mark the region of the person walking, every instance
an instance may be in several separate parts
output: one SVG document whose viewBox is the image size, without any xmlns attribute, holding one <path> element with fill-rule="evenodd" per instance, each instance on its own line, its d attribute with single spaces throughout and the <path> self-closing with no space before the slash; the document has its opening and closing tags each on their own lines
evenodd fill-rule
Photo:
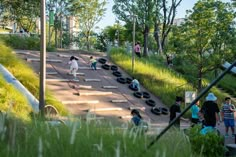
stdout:
<svg viewBox="0 0 236 157">
<path fill-rule="evenodd" d="M 141 50 L 140 43 L 138 41 L 135 45 L 134 50 L 136 55 L 140 58 L 141 58 Z"/>
<path fill-rule="evenodd" d="M 213 128 L 215 127 L 217 122 L 219 123 L 219 111 L 220 113 L 218 106 L 216 102 L 217 98 L 213 93 L 209 93 L 206 98 L 206 101 L 204 102 L 202 108 L 201 106 L 200 112 L 199 112 L 202 117 L 203 117 L 204 121 L 203 123 L 204 127 L 213 127 Z"/>
<path fill-rule="evenodd" d="M 74 56 L 72 56 L 71 55 L 70 60 L 68 63 L 70 66 L 70 75 L 71 73 L 74 77 L 74 80 L 79 80 L 77 77 L 77 73 L 76 75 L 78 68 L 78 62 L 77 64 L 78 58 Z"/>
<path fill-rule="evenodd" d="M 175 102 L 176 103 L 171 106 L 169 112 L 170 110 L 170 118 L 169 123 L 170 123 L 181 113 L 181 109 L 180 106 L 183 101 L 183 98 L 178 96 L 176 96 Z M 180 120 L 188 121 L 188 120 L 182 117 L 180 117 L 175 123 L 174 125 L 175 127 L 180 128 Z"/>
<path fill-rule="evenodd" d="M 191 108 L 191 114 L 192 112 L 191 117 L 191 121 L 193 127 L 194 125 L 199 123 L 199 116 L 198 115 L 200 110 L 199 105 L 199 101 L 197 101 Z"/>
<path fill-rule="evenodd" d="M 225 102 L 222 107 L 221 112 L 222 119 L 224 120 L 225 130 L 225 137 L 229 137 L 228 133 L 229 129 L 229 127 L 231 128 L 232 136 L 233 138 L 234 136 L 234 128 L 235 124 L 234 117 L 235 107 L 231 102 L 231 98 L 230 97 L 226 97 L 225 100 Z"/>
</svg>

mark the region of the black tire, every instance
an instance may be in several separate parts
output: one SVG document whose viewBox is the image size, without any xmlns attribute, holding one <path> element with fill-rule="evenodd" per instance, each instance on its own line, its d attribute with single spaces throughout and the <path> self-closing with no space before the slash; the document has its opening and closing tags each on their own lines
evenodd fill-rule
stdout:
<svg viewBox="0 0 236 157">
<path fill-rule="evenodd" d="M 108 70 L 110 69 L 110 66 L 107 64 L 103 64 L 102 67 L 103 69 Z"/>
<path fill-rule="evenodd" d="M 161 114 L 161 110 L 157 107 L 153 107 L 151 110 L 152 113 L 156 115 L 160 115 Z"/>
<path fill-rule="evenodd" d="M 152 106 L 150 107 L 154 107 L 156 104 L 154 100 L 150 99 L 145 101 L 147 105 Z"/>
<path fill-rule="evenodd" d="M 114 65 L 112 65 L 111 68 L 112 71 L 118 71 L 118 67 Z"/>
<path fill-rule="evenodd" d="M 143 98 L 150 99 L 150 97 L 151 97 L 149 93 L 145 92 L 142 93 L 143 97 Z"/>
<path fill-rule="evenodd" d="M 142 98 L 142 93 L 140 92 L 134 92 L 133 95 L 138 98 Z"/>
<path fill-rule="evenodd" d="M 138 88 L 133 88 L 131 84 L 130 83 L 129 88 L 133 91 L 138 91 Z"/>
<path fill-rule="evenodd" d="M 126 79 L 121 77 L 116 79 L 118 80 L 117 81 L 120 83 L 125 84 L 126 83 Z"/>
<path fill-rule="evenodd" d="M 164 107 L 160 107 L 161 113 L 165 115 L 166 115 L 170 112 L 169 111 L 168 109 Z"/>
<path fill-rule="evenodd" d="M 132 78 L 128 78 L 127 76 L 126 81 L 126 83 L 129 84 L 131 84 L 132 80 Z"/>
<path fill-rule="evenodd" d="M 105 64 L 107 60 L 103 58 L 101 58 L 97 61 L 100 62 L 101 64 Z"/>
<path fill-rule="evenodd" d="M 118 71 L 114 71 L 113 74 L 114 75 L 117 77 L 121 77 L 123 75 Z"/>
</svg>

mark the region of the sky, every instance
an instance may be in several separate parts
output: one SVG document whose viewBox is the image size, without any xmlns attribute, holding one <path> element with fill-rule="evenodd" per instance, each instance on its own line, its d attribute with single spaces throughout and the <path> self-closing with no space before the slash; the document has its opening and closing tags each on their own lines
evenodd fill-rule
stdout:
<svg viewBox="0 0 236 157">
<path fill-rule="evenodd" d="M 112 7 L 114 4 L 113 0 L 107 0 L 107 3 L 106 8 L 107 8 L 105 16 L 103 18 L 97 25 L 99 28 L 105 28 L 106 26 L 113 25 L 115 22 L 116 18 L 114 14 L 112 12 Z M 182 0 L 181 4 L 180 5 L 177 9 L 177 13 L 176 18 L 184 18 L 186 14 L 186 10 L 192 9 L 192 8 L 197 1 L 198 0 Z M 224 2 L 228 2 L 231 0 L 221 0 Z"/>
</svg>

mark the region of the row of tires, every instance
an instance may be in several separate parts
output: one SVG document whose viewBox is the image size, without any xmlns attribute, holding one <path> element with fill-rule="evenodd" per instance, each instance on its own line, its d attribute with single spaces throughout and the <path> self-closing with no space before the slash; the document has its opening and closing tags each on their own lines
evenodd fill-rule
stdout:
<svg viewBox="0 0 236 157">
<path fill-rule="evenodd" d="M 116 81 L 122 84 L 129 84 L 128 88 L 135 92 L 133 94 L 133 95 L 138 98 L 141 98 L 148 99 L 144 101 L 147 105 L 152 107 L 151 112 L 156 115 L 158 115 L 162 114 L 167 115 L 169 112 L 167 108 L 161 107 L 156 107 L 156 102 L 154 100 L 150 99 L 151 97 L 151 95 L 147 92 L 138 92 L 138 88 L 131 86 L 132 78 L 127 77 L 127 78 L 122 77 L 122 73 L 118 71 L 118 67 L 115 65 L 110 65 L 106 64 L 107 60 L 103 58 L 101 58 L 98 60 L 102 65 L 103 63 L 102 68 L 106 70 L 111 70 L 113 71 L 112 74 L 117 77 Z"/>
</svg>

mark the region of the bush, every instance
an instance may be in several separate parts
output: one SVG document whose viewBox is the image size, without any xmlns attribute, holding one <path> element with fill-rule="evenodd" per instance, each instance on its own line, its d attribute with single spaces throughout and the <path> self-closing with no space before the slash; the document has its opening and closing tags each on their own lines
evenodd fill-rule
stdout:
<svg viewBox="0 0 236 157">
<path fill-rule="evenodd" d="M 205 135 L 200 134 L 201 126 L 197 126 L 197 125 L 190 129 L 188 133 L 192 148 L 193 151 L 197 153 L 195 154 L 200 154 L 206 157 L 220 157 L 224 156 L 226 149 L 224 146 L 224 137 L 220 135 L 219 136 L 217 132 L 212 132 L 208 133 Z"/>
</svg>

